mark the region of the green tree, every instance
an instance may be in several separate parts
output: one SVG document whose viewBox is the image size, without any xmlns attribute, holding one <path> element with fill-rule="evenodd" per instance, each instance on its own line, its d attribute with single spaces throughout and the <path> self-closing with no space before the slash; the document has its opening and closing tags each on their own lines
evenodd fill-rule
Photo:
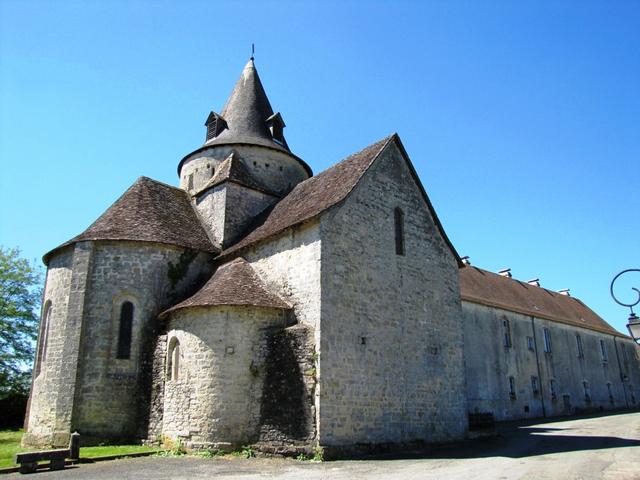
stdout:
<svg viewBox="0 0 640 480">
<path fill-rule="evenodd" d="M 39 316 L 37 312 L 42 294 L 42 272 L 41 268 L 21 257 L 19 249 L 15 248 L 6 249 L 0 246 L 0 399 L 12 394 L 28 394 L 34 351 L 34 341 L 37 335 L 38 323 Z"/>
</svg>

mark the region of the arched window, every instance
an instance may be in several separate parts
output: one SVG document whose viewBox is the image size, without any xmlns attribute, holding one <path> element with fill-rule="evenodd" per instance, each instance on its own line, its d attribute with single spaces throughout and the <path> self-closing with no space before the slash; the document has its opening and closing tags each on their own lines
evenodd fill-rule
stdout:
<svg viewBox="0 0 640 480">
<path fill-rule="evenodd" d="M 176 337 L 172 337 L 170 341 L 167 356 L 167 378 L 170 380 L 178 380 L 179 376 L 180 349 L 179 341 Z"/>
<path fill-rule="evenodd" d="M 403 211 L 399 208 L 395 208 L 394 212 L 395 230 L 395 246 L 397 255 L 405 255 L 404 236 L 404 215 Z"/>
<path fill-rule="evenodd" d="M 133 325 L 134 306 L 130 301 L 124 301 L 121 306 L 118 335 L 117 353 L 116 358 L 121 359 L 129 359 L 131 354 L 132 333 Z"/>
<path fill-rule="evenodd" d="M 43 314 L 40 327 L 38 349 L 35 368 L 35 374 L 36 378 L 40 374 L 42 366 L 45 360 L 46 356 L 48 339 L 48 335 L 52 311 L 52 301 L 46 301 L 43 311 Z"/>
</svg>

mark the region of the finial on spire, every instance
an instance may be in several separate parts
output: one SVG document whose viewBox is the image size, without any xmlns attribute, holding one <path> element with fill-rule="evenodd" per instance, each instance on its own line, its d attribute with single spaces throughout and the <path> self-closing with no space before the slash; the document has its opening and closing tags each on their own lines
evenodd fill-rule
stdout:
<svg viewBox="0 0 640 480">
<path fill-rule="evenodd" d="M 252 43 L 252 53 L 250 59 L 252 61 L 254 60 L 255 48 L 254 43 Z"/>
</svg>

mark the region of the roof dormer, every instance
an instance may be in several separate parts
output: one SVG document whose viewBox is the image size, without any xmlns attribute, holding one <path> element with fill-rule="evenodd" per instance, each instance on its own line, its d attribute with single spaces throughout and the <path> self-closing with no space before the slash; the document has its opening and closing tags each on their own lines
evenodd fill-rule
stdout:
<svg viewBox="0 0 640 480">
<path fill-rule="evenodd" d="M 221 132 L 227 128 L 227 124 L 223 117 L 215 112 L 211 111 L 204 125 L 207 127 L 206 138 L 206 142 L 218 136 Z"/>
<path fill-rule="evenodd" d="M 268 118 L 265 122 L 269 130 L 274 141 L 280 145 L 288 148 L 284 137 L 283 130 L 286 125 L 280 113 L 276 112 Z"/>
</svg>

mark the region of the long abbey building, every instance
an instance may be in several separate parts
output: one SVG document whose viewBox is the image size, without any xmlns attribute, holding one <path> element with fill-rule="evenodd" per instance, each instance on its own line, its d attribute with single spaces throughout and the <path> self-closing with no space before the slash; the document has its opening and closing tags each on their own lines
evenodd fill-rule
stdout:
<svg viewBox="0 0 640 480">
<path fill-rule="evenodd" d="M 178 188 L 142 176 L 86 230 L 43 256 L 48 269 L 24 444 L 62 446 L 76 429 L 86 441 L 130 439 L 179 440 L 188 447 L 230 449 L 246 443 L 277 451 L 323 447 L 338 449 L 364 445 L 444 442 L 466 438 L 474 414 L 486 414 L 498 421 L 637 407 L 640 396 L 640 371 L 637 345 L 627 336 L 619 333 L 577 298 L 512 278 L 509 271 L 494 273 L 475 267 L 456 253 L 397 133 L 376 142 L 317 175 L 288 147 L 283 116 L 272 109 L 252 59 L 245 67 L 222 111 L 208 114 L 204 144 L 178 161 Z"/>
</svg>

